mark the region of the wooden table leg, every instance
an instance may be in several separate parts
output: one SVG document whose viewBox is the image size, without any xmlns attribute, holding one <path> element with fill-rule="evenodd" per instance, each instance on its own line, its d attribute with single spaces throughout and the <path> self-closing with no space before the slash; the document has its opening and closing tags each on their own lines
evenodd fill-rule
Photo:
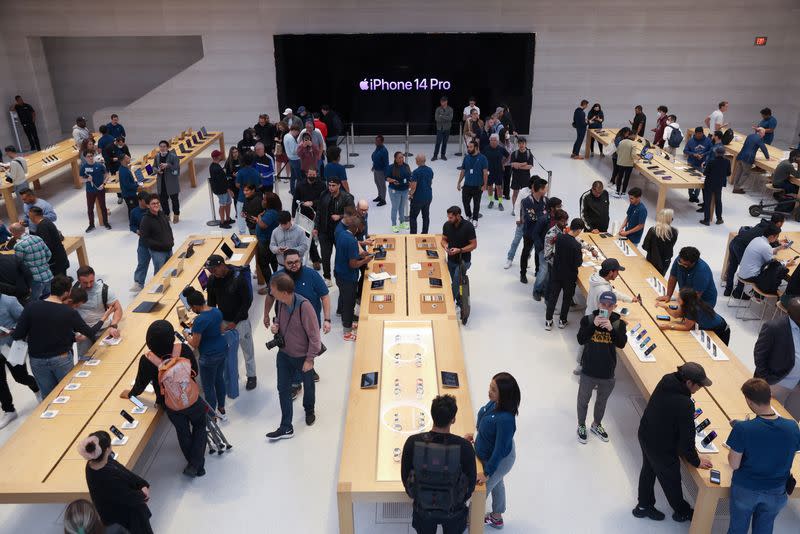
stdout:
<svg viewBox="0 0 800 534">
<path fill-rule="evenodd" d="M 470 501 L 469 514 L 470 523 L 469 530 L 469 534 L 483 534 L 485 530 L 484 520 L 486 509 L 486 501 L 485 494 L 481 493 L 476 497 L 474 494 Z"/>
<path fill-rule="evenodd" d="M 2 190 L 3 199 L 4 199 L 7 211 L 8 216 L 10 223 L 18 222 L 18 214 L 12 187 L 4 187 Z"/>
<path fill-rule="evenodd" d="M 340 483 L 337 493 L 337 500 L 339 520 L 339 534 L 354 534 L 354 518 L 353 503 L 350 485 L 349 483 Z M 481 519 L 481 528 L 483 528 L 483 522 Z"/>
<path fill-rule="evenodd" d="M 591 131 L 592 130 L 587 129 L 586 137 L 585 142 L 584 158 L 588 159 L 590 156 L 590 147 L 592 138 Z"/>
<path fill-rule="evenodd" d="M 99 225 L 103 225 L 107 224 L 107 219 L 108 219 L 106 211 L 102 210 L 99 201 L 99 196 L 95 199 L 95 204 L 98 220 Z"/>
<path fill-rule="evenodd" d="M 188 162 L 188 167 L 191 187 L 194 188 L 197 186 L 196 179 L 196 171 L 194 163 L 194 159 L 193 159 Z"/>
<path fill-rule="evenodd" d="M 693 518 L 689 530 L 689 534 L 707 534 L 711 533 L 719 497 L 717 492 L 708 488 L 700 487 L 698 495 L 695 504 Z"/>
<path fill-rule="evenodd" d="M 79 266 L 83 267 L 89 265 L 88 255 L 83 237 L 81 237 L 80 242 L 75 251 L 78 258 Z"/>
<path fill-rule="evenodd" d="M 665 208 L 666 201 L 666 197 L 668 192 L 668 188 L 663 185 L 659 186 L 657 201 L 656 210 L 656 214 L 661 210 Z"/>
<path fill-rule="evenodd" d="M 83 184 L 80 175 L 80 169 L 77 160 L 72 160 L 70 163 L 73 176 L 73 182 L 75 189 L 79 189 L 83 187 Z"/>
<path fill-rule="evenodd" d="M 220 131 L 219 138 L 219 144 L 220 150 L 225 156 L 225 151 L 224 134 Z"/>
<path fill-rule="evenodd" d="M 734 157 L 732 161 L 732 162 L 731 174 L 729 178 L 729 183 L 733 184 L 734 180 L 733 179 L 735 175 L 737 166 L 740 164 L 738 160 Z"/>
</svg>

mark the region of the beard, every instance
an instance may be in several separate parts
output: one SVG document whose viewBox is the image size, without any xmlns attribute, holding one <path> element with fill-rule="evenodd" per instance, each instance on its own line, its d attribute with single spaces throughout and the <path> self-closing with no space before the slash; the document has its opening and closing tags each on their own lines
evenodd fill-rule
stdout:
<svg viewBox="0 0 800 534">
<path fill-rule="evenodd" d="M 290 278 L 294 281 L 296 281 L 300 276 L 302 272 L 302 265 L 301 268 L 296 271 L 285 269 L 285 271 Z"/>
</svg>

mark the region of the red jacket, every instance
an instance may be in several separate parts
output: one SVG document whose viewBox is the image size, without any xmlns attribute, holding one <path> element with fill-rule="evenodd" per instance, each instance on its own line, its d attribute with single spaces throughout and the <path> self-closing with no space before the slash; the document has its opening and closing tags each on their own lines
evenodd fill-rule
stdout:
<svg viewBox="0 0 800 534">
<path fill-rule="evenodd" d="M 314 124 L 315 128 L 319 129 L 324 139 L 328 139 L 328 132 L 327 125 L 319 119 L 315 118 L 313 122 L 314 122 Z M 663 129 L 662 127 L 662 131 L 663 133 Z"/>
<path fill-rule="evenodd" d="M 654 140 L 654 144 L 659 145 L 660 147 L 660 143 L 664 141 L 663 136 L 664 131 L 667 125 L 667 115 L 665 115 L 657 119 L 657 124 L 655 130 Z"/>
</svg>

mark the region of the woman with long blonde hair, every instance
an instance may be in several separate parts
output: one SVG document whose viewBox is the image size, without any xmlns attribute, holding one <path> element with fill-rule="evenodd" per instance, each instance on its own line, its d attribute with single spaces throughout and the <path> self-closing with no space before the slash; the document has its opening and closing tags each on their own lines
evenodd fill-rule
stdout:
<svg viewBox="0 0 800 534">
<path fill-rule="evenodd" d="M 644 239 L 642 247 L 647 253 L 646 258 L 662 275 L 665 275 L 671 263 L 674 248 L 678 235 L 678 230 L 672 226 L 674 214 L 673 209 L 663 209 L 658 212 L 655 225 L 649 229 Z"/>
</svg>

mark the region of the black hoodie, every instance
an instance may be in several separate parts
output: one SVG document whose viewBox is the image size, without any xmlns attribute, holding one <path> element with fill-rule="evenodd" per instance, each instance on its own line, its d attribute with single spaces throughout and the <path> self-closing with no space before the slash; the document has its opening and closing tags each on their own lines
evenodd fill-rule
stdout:
<svg viewBox="0 0 800 534">
<path fill-rule="evenodd" d="M 610 218 L 609 213 L 609 194 L 607 190 L 603 190 L 600 197 L 596 197 L 590 192 L 584 196 L 582 209 L 583 219 L 589 231 L 597 229 L 602 232 L 608 232 Z"/>
<path fill-rule="evenodd" d="M 142 243 L 149 249 L 161 252 L 170 252 L 174 244 L 174 240 L 173 235 L 169 221 L 163 211 L 159 211 L 157 215 L 153 215 L 148 209 L 143 216 L 140 225 L 140 238 Z"/>
<path fill-rule="evenodd" d="M 582 373 L 590 377 L 601 379 L 609 379 L 614 377 L 614 373 L 617 362 L 616 348 L 624 348 L 627 342 L 626 325 L 618 313 L 611 312 L 609 319 L 612 325 L 612 331 L 594 325 L 594 321 L 600 311 L 596 310 L 590 314 L 582 317 L 577 335 L 577 340 L 584 347 L 581 359 Z"/>
<path fill-rule="evenodd" d="M 701 463 L 695 447 L 694 404 L 690 392 L 678 372 L 665 375 L 657 385 L 650 398 L 641 419 L 638 434 L 640 441 L 651 451 L 675 457 L 682 456 L 692 465 L 698 467 Z"/>
</svg>

